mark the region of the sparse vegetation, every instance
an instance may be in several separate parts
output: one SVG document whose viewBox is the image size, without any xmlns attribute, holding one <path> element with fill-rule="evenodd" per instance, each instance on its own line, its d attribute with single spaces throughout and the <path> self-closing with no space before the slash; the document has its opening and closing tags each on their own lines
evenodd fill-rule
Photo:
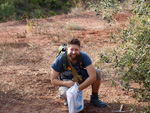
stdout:
<svg viewBox="0 0 150 113">
<path fill-rule="evenodd" d="M 67 13 L 69 12 L 71 8 L 75 7 L 79 7 L 78 3 L 79 4 L 80 4 L 84 1 L 80 0 L 73 0 L 75 1 L 67 0 L 63 0 L 63 2 L 60 0 L 1 0 L 0 3 L 0 22 L 11 20 L 26 19 L 26 17 L 27 15 L 29 19 L 34 18 L 42 18 L 56 15 L 58 14 Z"/>
<path fill-rule="evenodd" d="M 10 18 L 15 18 L 16 15 L 15 10 L 16 10 L 15 5 L 11 0 L 10 2 L 6 2 L 2 3 L 0 1 L 0 20 L 2 21 L 6 20 Z"/>
<path fill-rule="evenodd" d="M 150 12 L 150 7 L 149 9 L 150 1 L 146 0 L 136 0 L 132 1 L 132 0 L 128 3 L 132 3 L 132 10 L 135 15 L 130 18 L 130 24 L 128 28 L 123 29 L 121 33 L 122 34 L 119 38 L 119 35 L 113 36 L 111 38 L 115 39 L 117 44 L 118 44 L 116 48 L 112 49 L 111 51 L 107 51 L 103 53 L 101 53 L 100 57 L 101 63 L 105 63 L 110 64 L 110 68 L 112 68 L 116 71 L 116 75 L 121 79 L 122 83 L 119 83 L 124 87 L 128 89 L 126 90 L 131 90 L 134 92 L 133 97 L 137 99 L 138 101 L 143 102 L 149 102 L 150 100 L 150 63 L 149 65 L 150 60 L 149 55 L 150 57 L 150 37 L 149 39 L 150 33 L 150 28 L 149 21 L 150 15 L 146 12 Z M 101 4 L 106 6 L 105 9 L 110 8 L 115 8 L 110 6 L 110 4 L 114 3 L 114 0 L 105 0 L 101 2 L 108 3 L 106 4 Z M 137 83 L 137 86 L 140 86 L 138 87 L 132 87 L 132 83 Z M 149 107 L 146 107 L 145 112 L 150 112 L 150 111 Z M 106 14 L 106 18 L 111 14 L 114 13 L 109 10 L 110 14 Z M 115 10 L 119 10 L 119 8 Z M 110 20 L 111 21 L 107 23 L 109 23 L 112 21 Z"/>
<path fill-rule="evenodd" d="M 66 29 L 71 30 L 83 30 L 84 28 L 78 24 L 74 23 L 69 23 L 66 25 Z"/>
</svg>

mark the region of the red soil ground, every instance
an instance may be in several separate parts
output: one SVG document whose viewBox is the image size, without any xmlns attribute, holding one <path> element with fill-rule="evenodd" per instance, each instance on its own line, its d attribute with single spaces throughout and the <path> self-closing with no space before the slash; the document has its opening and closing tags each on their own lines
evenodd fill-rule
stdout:
<svg viewBox="0 0 150 113">
<path fill-rule="evenodd" d="M 58 47 L 62 44 L 67 42 L 70 38 L 75 37 L 81 40 L 82 47 L 82 51 L 87 52 L 90 57 L 94 63 L 98 60 L 98 53 L 108 47 L 114 47 L 115 43 L 109 41 L 108 36 L 120 29 L 126 27 L 128 24 L 128 17 L 132 16 L 129 12 L 123 12 L 119 13 L 116 17 L 116 22 L 110 25 L 101 19 L 103 18 L 96 16 L 96 12 L 86 12 L 79 15 L 66 15 L 56 16 L 44 19 L 38 19 L 28 20 L 28 24 L 25 20 L 21 21 L 12 21 L 0 24 L 0 113 L 67 113 L 69 108 L 63 105 L 63 101 L 58 96 L 58 87 L 51 84 L 50 76 L 50 67 L 54 60 L 58 52 Z M 89 104 L 91 92 L 91 88 L 90 86 L 84 90 L 84 101 L 85 105 L 82 113 L 110 113 L 114 110 L 120 110 L 120 103 L 124 104 L 124 108 L 123 110 L 127 112 L 125 113 L 134 112 L 138 113 L 147 103 L 145 102 L 139 102 L 132 98 L 130 91 L 128 94 L 123 91 L 121 87 L 111 87 L 111 80 L 104 76 L 99 92 L 99 96 L 102 101 L 108 103 L 108 107 L 104 108 L 99 108 L 92 106 Z M 103 70 L 109 72 L 109 70 L 105 65 L 100 67 Z M 73 24 L 73 27 L 70 26 Z"/>
</svg>

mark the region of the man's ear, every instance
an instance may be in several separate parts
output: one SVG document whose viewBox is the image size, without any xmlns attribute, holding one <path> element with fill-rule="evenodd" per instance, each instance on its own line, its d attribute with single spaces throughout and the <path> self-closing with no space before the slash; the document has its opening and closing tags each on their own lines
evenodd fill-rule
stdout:
<svg viewBox="0 0 150 113">
<path fill-rule="evenodd" d="M 66 47 L 66 51 L 68 51 L 68 47 Z"/>
</svg>

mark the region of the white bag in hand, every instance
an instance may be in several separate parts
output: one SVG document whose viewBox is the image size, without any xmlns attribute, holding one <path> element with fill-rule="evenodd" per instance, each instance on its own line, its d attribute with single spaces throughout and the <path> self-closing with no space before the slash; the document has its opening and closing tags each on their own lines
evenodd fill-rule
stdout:
<svg viewBox="0 0 150 113">
<path fill-rule="evenodd" d="M 82 110 L 83 110 L 84 106 L 83 91 L 79 91 L 78 88 L 78 86 L 76 82 L 73 86 L 68 89 L 66 93 L 68 105 L 69 111 L 69 113 L 76 113 Z"/>
</svg>

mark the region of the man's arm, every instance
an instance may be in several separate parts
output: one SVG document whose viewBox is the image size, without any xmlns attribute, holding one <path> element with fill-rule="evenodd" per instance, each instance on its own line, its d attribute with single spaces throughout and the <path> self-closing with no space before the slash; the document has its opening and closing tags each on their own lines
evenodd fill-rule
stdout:
<svg viewBox="0 0 150 113">
<path fill-rule="evenodd" d="M 96 71 L 94 66 L 93 65 L 92 63 L 91 65 L 87 66 L 86 69 L 89 76 L 83 83 L 79 85 L 79 90 L 82 90 L 91 85 L 96 81 Z"/>
<path fill-rule="evenodd" d="M 63 81 L 58 79 L 59 73 L 60 72 L 56 72 L 52 67 L 51 70 L 51 81 L 53 85 L 64 86 L 68 87 L 72 87 L 73 86 L 75 82 L 71 81 L 72 80 L 67 81 Z"/>
</svg>

